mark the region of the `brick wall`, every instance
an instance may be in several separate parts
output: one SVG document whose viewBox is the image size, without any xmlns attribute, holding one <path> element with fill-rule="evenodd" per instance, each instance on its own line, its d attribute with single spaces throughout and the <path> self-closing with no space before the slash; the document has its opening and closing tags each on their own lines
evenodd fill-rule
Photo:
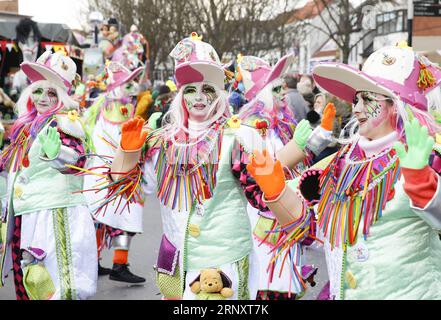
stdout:
<svg viewBox="0 0 441 320">
<path fill-rule="evenodd" d="M 416 36 L 441 36 L 441 17 L 414 17 L 413 25 L 413 35 Z"/>
<path fill-rule="evenodd" d="M 14 13 L 18 13 L 18 0 L 0 0 L 0 11 L 4 11 Z"/>
</svg>

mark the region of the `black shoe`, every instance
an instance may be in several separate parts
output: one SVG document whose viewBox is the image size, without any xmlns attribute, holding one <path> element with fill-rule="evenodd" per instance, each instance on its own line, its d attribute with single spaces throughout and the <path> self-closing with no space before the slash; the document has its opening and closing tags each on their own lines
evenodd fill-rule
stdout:
<svg viewBox="0 0 441 320">
<path fill-rule="evenodd" d="M 98 264 L 98 276 L 110 275 L 108 274 L 110 274 L 112 270 L 110 268 L 106 268 L 101 266 L 99 262 Z"/>
<path fill-rule="evenodd" d="M 142 283 L 146 281 L 145 278 L 140 277 L 133 274 L 132 274 L 128 268 L 128 264 L 118 264 L 114 263 L 109 278 L 111 280 L 130 283 Z"/>
</svg>

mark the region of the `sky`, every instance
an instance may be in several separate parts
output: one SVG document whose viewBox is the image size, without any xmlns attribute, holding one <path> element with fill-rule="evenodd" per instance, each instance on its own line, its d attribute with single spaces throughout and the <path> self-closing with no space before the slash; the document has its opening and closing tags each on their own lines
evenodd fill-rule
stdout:
<svg viewBox="0 0 441 320">
<path fill-rule="evenodd" d="M 87 16 L 81 18 L 81 13 L 87 6 L 87 0 L 19 0 L 19 14 L 21 14 L 33 16 L 33 19 L 38 22 L 57 23 L 64 23 L 73 29 L 80 29 L 86 24 Z"/>
</svg>

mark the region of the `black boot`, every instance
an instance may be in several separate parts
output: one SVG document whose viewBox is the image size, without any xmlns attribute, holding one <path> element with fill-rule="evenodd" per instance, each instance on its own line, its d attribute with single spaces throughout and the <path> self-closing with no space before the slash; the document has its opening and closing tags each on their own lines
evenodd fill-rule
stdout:
<svg viewBox="0 0 441 320">
<path fill-rule="evenodd" d="M 98 276 L 110 275 L 108 274 L 110 274 L 112 270 L 110 268 L 106 268 L 101 266 L 99 262 L 98 264 Z"/>
<path fill-rule="evenodd" d="M 130 272 L 128 268 L 128 264 L 118 264 L 114 263 L 109 278 L 111 280 L 130 283 L 134 284 L 138 283 L 142 283 L 146 281 L 145 278 L 144 278 L 137 276 Z"/>
</svg>

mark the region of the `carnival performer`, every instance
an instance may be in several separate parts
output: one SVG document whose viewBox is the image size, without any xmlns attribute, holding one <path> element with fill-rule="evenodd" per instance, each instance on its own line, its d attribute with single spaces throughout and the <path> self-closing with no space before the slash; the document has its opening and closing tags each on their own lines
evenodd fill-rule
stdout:
<svg viewBox="0 0 441 320">
<path fill-rule="evenodd" d="M 86 122 L 92 140 L 95 157 L 90 158 L 87 168 L 95 168 L 99 171 L 110 158 L 114 156 L 120 140 L 122 124 L 134 117 L 138 91 L 138 87 L 134 79 L 143 71 L 142 66 L 132 72 L 118 62 L 111 62 L 106 66 L 107 80 L 106 92 L 99 97 L 95 103 L 85 114 Z M 98 256 L 105 245 L 114 249 L 113 266 L 111 270 L 98 265 L 99 275 L 108 275 L 111 280 L 136 284 L 145 282 L 144 278 L 135 275 L 128 269 L 128 256 L 132 237 L 143 231 L 142 217 L 143 209 L 142 201 L 128 208 L 120 206 L 116 203 L 110 203 L 105 210 L 98 210 L 100 200 L 104 197 L 106 191 L 85 193 L 91 212 L 98 223 L 97 228 Z M 88 174 L 84 180 L 84 190 L 98 190 L 102 179 Z"/>
<path fill-rule="evenodd" d="M 333 63 L 322 63 L 313 69 L 314 80 L 321 88 L 342 99 L 353 102 L 353 135 L 348 144 L 344 145 L 323 169 L 311 169 L 304 173 L 301 178 L 285 184 L 281 163 L 273 161 L 268 153 L 256 153 L 256 157 L 248 168 L 264 192 L 264 199 L 280 223 L 285 234 L 278 242 L 274 257 L 281 259 L 292 251 L 291 246 L 302 239 L 310 232 L 310 219 L 317 213 L 317 227 L 323 240 L 330 282 L 322 293 L 320 298 L 342 299 L 441 299 L 441 243 L 437 234 L 441 230 L 440 179 L 440 155 L 432 137 L 440 129 L 427 111 L 426 94 L 441 82 L 441 73 L 437 66 L 417 54 L 402 41 L 396 46 L 385 47 L 373 53 L 364 64 L 362 71 L 343 64 Z"/>
<path fill-rule="evenodd" d="M 160 130 L 147 133 L 142 131 L 143 119 L 135 119 L 123 125 L 121 142 L 110 171 L 113 182 L 109 184 L 109 202 L 117 196 L 121 186 L 126 186 L 127 201 L 136 202 L 136 182 L 141 174 L 138 164 L 142 147 L 147 141 L 150 146 L 146 157 L 151 159 L 139 165 L 143 166 L 144 190 L 149 193 L 156 189 L 160 201 L 164 234 L 161 242 L 157 264 L 157 284 L 165 299 L 255 299 L 258 285 L 258 268 L 252 241 L 250 224 L 247 212 L 247 198 L 258 206 L 261 202 L 260 191 L 255 183 L 247 180 L 246 165 L 247 153 L 254 148 L 261 148 L 263 143 L 255 128 L 241 126 L 240 118 L 231 116 L 224 87 L 224 71 L 217 54 L 211 45 L 202 41 L 195 32 L 191 37 L 180 41 L 170 55 L 176 60 L 175 75 L 179 89 Z M 216 285 L 211 289 L 200 281 L 206 273 L 212 274 Z M 156 140 L 151 146 L 151 138 Z"/>
<path fill-rule="evenodd" d="M 78 171 L 66 166 L 83 167 L 85 162 L 85 144 L 86 136 L 78 115 L 78 106 L 69 96 L 76 73 L 76 65 L 71 59 L 59 53 L 53 54 L 48 50 L 35 63 L 25 62 L 20 66 L 33 84 L 24 90 L 17 104 L 19 116 L 11 130 L 11 144 L 2 153 L 0 161 L 1 172 L 9 169 L 6 205 L 2 215 L 2 241 L 4 250 L 0 260 L 2 285 L 10 270 L 13 268 L 17 300 L 57 300 L 86 299 L 91 297 L 96 293 L 97 273 L 97 261 L 94 223 L 83 195 L 75 192 L 82 189 L 83 178 L 77 175 Z"/>
<path fill-rule="evenodd" d="M 246 56 L 240 57 L 238 70 L 244 86 L 244 96 L 250 102 L 242 107 L 239 117 L 246 124 L 256 128 L 262 136 L 269 153 L 275 157 L 276 152 L 283 148 L 294 136 L 294 131 L 297 123 L 291 110 L 284 99 L 282 76 L 292 64 L 294 55 L 287 55 L 279 60 L 273 68 L 264 60 L 253 56 Z M 268 208 L 260 210 L 248 203 L 248 211 L 253 232 L 253 243 L 259 258 L 260 275 L 258 299 L 298 299 L 306 292 L 300 281 L 290 282 L 291 276 L 289 265 L 285 266 L 282 273 L 280 267 L 276 270 L 267 270 L 271 257 L 270 251 L 274 248 L 278 233 L 267 234 L 278 227 L 277 220 Z M 297 271 L 306 283 L 307 278 L 315 286 L 314 279 L 317 269 L 312 266 L 300 263 Z M 299 175 L 308 166 L 306 160 L 295 168 L 291 173 L 295 176 Z M 321 127 L 328 126 L 328 131 L 332 131 L 332 122 L 327 117 Z M 326 115 L 333 118 L 335 112 L 332 105 Z M 302 247 L 299 242 L 297 250 L 302 254 Z"/>
</svg>

